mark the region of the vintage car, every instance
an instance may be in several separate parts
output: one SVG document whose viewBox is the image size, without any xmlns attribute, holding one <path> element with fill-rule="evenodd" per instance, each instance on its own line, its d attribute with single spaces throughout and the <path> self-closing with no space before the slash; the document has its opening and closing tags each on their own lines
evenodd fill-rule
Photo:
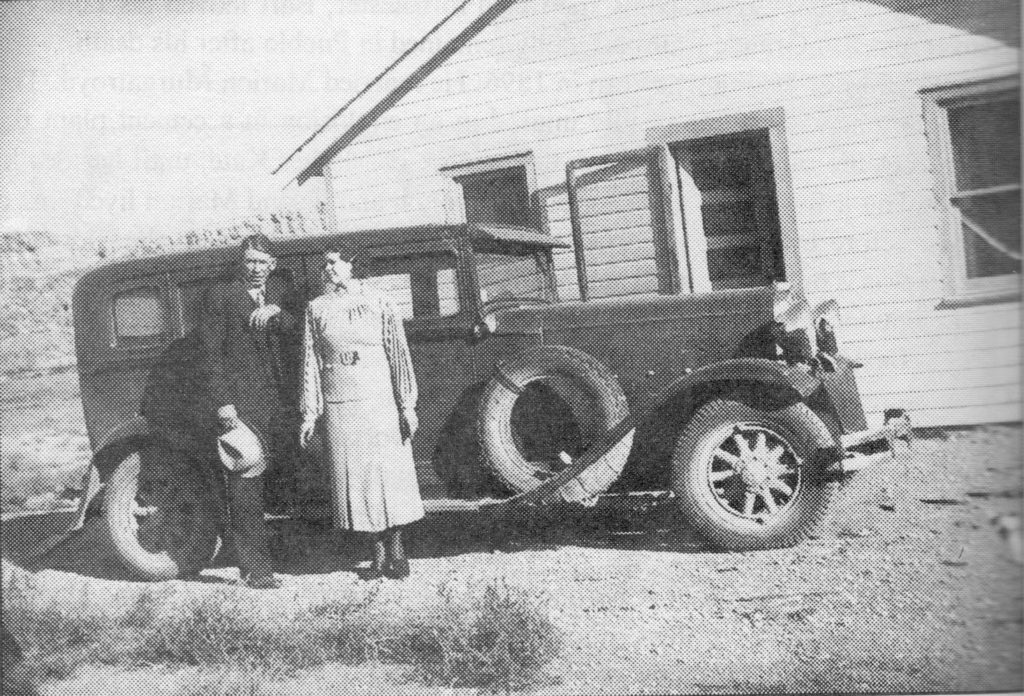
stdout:
<svg viewBox="0 0 1024 696">
<path fill-rule="evenodd" d="M 787 284 L 695 294 L 653 295 L 594 301 L 559 301 L 552 264 L 553 249 L 567 245 L 535 229 L 446 225 L 279 239 L 277 272 L 287 274 L 306 301 L 321 292 L 321 254 L 328 247 L 360 252 L 362 276 L 390 294 L 403 315 L 419 387 L 421 427 L 413 443 L 421 489 L 429 507 L 592 502 L 603 493 L 670 490 L 689 523 L 713 546 L 735 550 L 767 548 L 798 543 L 822 519 L 837 481 L 852 471 L 892 456 L 893 423 L 869 431 L 853 374 L 857 364 L 841 355 L 835 302 L 813 309 Z M 141 577 L 155 579 L 193 573 L 210 561 L 219 544 L 218 504 L 208 479 L 215 445 L 208 426 L 212 409 L 195 365 L 197 322 L 206 288 L 229 278 L 237 262 L 236 248 L 213 248 L 116 262 L 90 271 L 77 282 L 73 301 L 76 347 L 84 413 L 93 450 L 91 491 L 83 499 L 78 521 L 101 510 L 119 556 Z M 268 475 L 267 511 L 312 516 L 329 514 L 317 443 L 286 461 L 274 461 Z"/>
</svg>

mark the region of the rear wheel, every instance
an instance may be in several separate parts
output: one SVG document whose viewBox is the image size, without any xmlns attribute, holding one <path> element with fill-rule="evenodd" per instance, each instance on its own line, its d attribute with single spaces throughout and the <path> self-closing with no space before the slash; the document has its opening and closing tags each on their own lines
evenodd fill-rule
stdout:
<svg viewBox="0 0 1024 696">
<path fill-rule="evenodd" d="M 104 498 L 104 517 L 113 546 L 126 566 L 144 580 L 164 580 L 196 574 L 211 561 L 217 550 L 219 529 L 217 498 L 199 471 L 198 466 L 187 454 L 160 443 L 145 443 L 125 451 L 107 483 Z"/>
<path fill-rule="evenodd" d="M 714 546 L 728 550 L 752 550 L 790 546 L 805 538 L 823 520 L 835 485 L 825 482 L 815 460 L 818 443 L 832 439 L 824 424 L 805 404 L 796 403 L 773 410 L 761 410 L 736 401 L 717 400 L 708 403 L 697 411 L 678 440 L 672 459 L 673 489 L 684 513 L 702 536 Z"/>
</svg>

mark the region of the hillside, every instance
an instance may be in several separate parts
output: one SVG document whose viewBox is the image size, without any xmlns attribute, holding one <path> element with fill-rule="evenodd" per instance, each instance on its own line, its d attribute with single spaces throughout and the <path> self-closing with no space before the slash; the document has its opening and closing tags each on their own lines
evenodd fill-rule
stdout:
<svg viewBox="0 0 1024 696">
<path fill-rule="evenodd" d="M 74 283 L 87 270 L 99 264 L 114 260 L 188 249 L 229 245 L 252 233 L 261 232 L 273 236 L 323 233 L 327 228 L 323 205 L 314 214 L 292 211 L 253 216 L 225 226 L 188 231 L 178 236 L 137 240 L 127 243 L 83 242 L 40 231 L 3 233 L 0 237 L 0 373 L 11 374 L 32 371 L 50 371 L 73 366 L 74 358 L 71 300 Z"/>
</svg>

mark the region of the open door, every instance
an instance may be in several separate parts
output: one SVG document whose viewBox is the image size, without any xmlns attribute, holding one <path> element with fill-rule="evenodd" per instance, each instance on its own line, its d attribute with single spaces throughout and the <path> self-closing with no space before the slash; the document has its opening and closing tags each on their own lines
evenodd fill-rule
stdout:
<svg viewBox="0 0 1024 696">
<path fill-rule="evenodd" d="M 566 180 L 580 294 L 581 299 L 619 297 L 653 293 L 672 294 L 680 291 L 680 270 L 672 221 L 672 193 L 668 150 L 661 145 L 574 160 L 566 165 Z"/>
</svg>

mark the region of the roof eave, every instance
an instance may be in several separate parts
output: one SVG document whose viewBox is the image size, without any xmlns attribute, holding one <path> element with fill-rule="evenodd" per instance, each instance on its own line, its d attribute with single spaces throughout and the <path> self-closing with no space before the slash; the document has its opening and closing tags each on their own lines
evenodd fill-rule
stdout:
<svg viewBox="0 0 1024 696">
<path fill-rule="evenodd" d="M 466 0 L 344 106 L 279 165 L 273 174 L 288 184 L 294 181 L 301 185 L 310 177 L 321 176 L 327 163 L 453 54 L 481 31 L 495 18 L 513 4 L 516 0 Z"/>
</svg>

